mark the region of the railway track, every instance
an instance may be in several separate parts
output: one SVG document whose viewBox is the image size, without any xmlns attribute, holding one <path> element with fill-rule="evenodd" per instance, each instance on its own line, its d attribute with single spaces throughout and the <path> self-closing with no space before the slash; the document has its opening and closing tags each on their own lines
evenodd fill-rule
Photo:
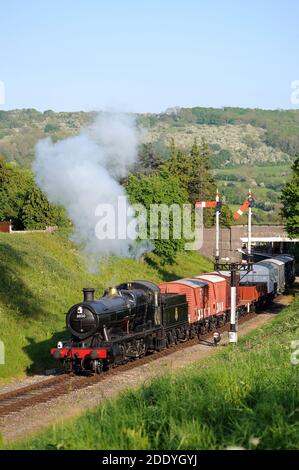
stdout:
<svg viewBox="0 0 299 470">
<path fill-rule="evenodd" d="M 0 419 L 12 413 L 17 413 L 28 407 L 32 407 L 38 404 L 47 402 L 80 389 L 94 385 L 105 380 L 113 375 L 153 362 L 163 357 L 168 356 L 177 351 L 185 349 L 195 345 L 212 337 L 213 331 L 201 336 L 200 340 L 197 337 L 191 340 L 177 344 L 168 349 L 145 356 L 141 359 L 133 360 L 125 364 L 112 368 L 100 375 L 86 376 L 79 376 L 61 375 L 30 385 L 8 392 L 0 394 Z M 275 301 L 267 310 L 261 313 L 277 313 L 284 307 L 279 302 L 282 296 L 278 296 Z M 256 313 L 249 313 L 239 319 L 239 324 L 246 322 L 258 316 Z M 222 333 L 228 330 L 228 323 L 216 330 Z"/>
</svg>

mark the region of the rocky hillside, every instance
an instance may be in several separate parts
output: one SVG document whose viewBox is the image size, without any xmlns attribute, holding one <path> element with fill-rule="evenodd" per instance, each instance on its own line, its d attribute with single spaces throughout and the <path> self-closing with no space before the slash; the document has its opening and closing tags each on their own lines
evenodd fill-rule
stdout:
<svg viewBox="0 0 299 470">
<path fill-rule="evenodd" d="M 212 147 L 216 155 L 222 150 L 227 150 L 230 154 L 230 163 L 243 165 L 247 164 L 251 165 L 265 163 L 288 163 L 292 160 L 288 154 L 276 148 L 271 147 L 265 143 L 266 130 L 249 124 L 239 124 L 215 125 L 187 124 L 181 127 L 169 127 L 168 123 L 163 123 L 158 122 L 154 127 L 150 128 L 148 136 L 149 140 L 154 142 L 159 141 L 167 144 L 171 136 L 174 136 L 178 146 L 184 148 L 190 148 L 195 138 L 200 139 L 205 138 Z"/>
<path fill-rule="evenodd" d="M 168 144 L 171 137 L 175 137 L 178 147 L 189 148 L 195 138 L 205 137 L 212 149 L 216 157 L 221 152 L 226 152 L 219 160 L 219 166 L 224 167 L 229 163 L 234 165 L 276 163 L 290 163 L 294 155 L 299 152 L 299 111 L 270 111 L 229 108 L 219 109 L 201 108 L 175 109 L 159 114 L 144 114 L 138 115 L 138 120 L 148 131 L 148 140 L 158 142 L 162 149 Z M 56 113 L 50 110 L 42 113 L 32 109 L 25 110 L 0 111 L 0 152 L 10 161 L 14 161 L 25 167 L 29 167 L 34 156 L 34 146 L 39 139 L 51 136 L 55 141 L 70 135 L 77 134 L 82 126 L 91 122 L 94 117 L 95 113 L 75 112 L 64 112 Z"/>
</svg>

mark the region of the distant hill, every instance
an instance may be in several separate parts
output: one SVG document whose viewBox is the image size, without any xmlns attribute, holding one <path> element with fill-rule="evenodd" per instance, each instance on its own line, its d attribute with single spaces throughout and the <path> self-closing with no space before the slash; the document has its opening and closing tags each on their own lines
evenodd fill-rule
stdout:
<svg viewBox="0 0 299 470">
<path fill-rule="evenodd" d="M 232 163 L 239 164 L 290 163 L 292 157 L 299 153 L 299 110 L 276 111 L 255 109 L 231 108 L 224 108 L 220 109 L 195 107 L 197 108 L 174 108 L 160 114 L 139 114 L 138 119 L 148 130 L 148 141 L 157 141 L 163 144 L 168 144 L 170 137 L 175 136 L 178 146 L 185 147 L 190 146 L 195 137 L 205 137 L 213 149 L 216 155 L 223 150 L 227 151 Z M 56 113 L 50 110 L 43 112 L 39 112 L 34 109 L 0 111 L 0 152 L 10 161 L 14 161 L 25 167 L 30 165 L 34 155 L 34 145 L 40 139 L 51 135 L 55 141 L 78 133 L 81 127 L 91 122 L 95 115 L 95 112 L 62 112 Z"/>
<path fill-rule="evenodd" d="M 30 167 L 34 157 L 34 148 L 38 140 L 51 136 L 55 140 L 59 140 L 71 135 L 78 134 L 82 126 L 87 124 L 93 119 L 94 113 L 76 112 L 74 113 L 70 112 L 56 113 L 50 110 L 42 113 L 34 109 L 25 109 L 21 110 L 0 111 L 0 153 L 9 161 L 18 163 L 21 167 Z"/>
<path fill-rule="evenodd" d="M 295 156 L 299 154 L 299 110 L 270 110 L 235 108 L 223 108 L 219 109 L 195 107 L 193 108 L 173 108 L 159 114 L 147 113 L 137 115 L 138 122 L 148 130 L 148 142 L 153 142 L 157 153 L 163 158 L 168 158 L 170 138 L 174 137 L 178 148 L 189 149 L 196 137 L 199 141 L 204 136 L 212 149 L 211 165 L 220 188 L 225 193 L 228 204 L 237 205 L 244 199 L 245 188 L 252 187 L 258 199 L 257 223 L 281 223 L 279 199 L 281 189 L 285 184 L 290 173 L 291 164 Z M 95 112 L 54 112 L 50 110 L 41 113 L 31 108 L 22 110 L 0 111 L 0 155 L 3 154 L 8 161 L 14 162 L 24 168 L 30 168 L 34 157 L 34 148 L 37 140 L 51 136 L 55 141 L 79 133 L 81 127 L 91 122 L 95 116 Z"/>
<path fill-rule="evenodd" d="M 236 155 L 247 158 L 245 151 L 249 151 L 248 159 L 255 163 L 260 158 L 271 161 L 271 150 L 281 159 L 297 155 L 299 151 L 299 110 L 271 110 L 236 108 L 174 108 L 160 114 L 144 114 L 142 119 L 145 126 L 150 128 L 150 134 L 163 137 L 164 132 L 181 135 L 186 143 L 192 139 L 192 134 L 206 136 L 210 144 L 217 144 L 221 147 L 230 145 Z M 264 145 L 270 147 L 269 151 L 262 147 L 260 154 L 255 155 L 252 150 Z M 250 154 L 254 156 L 253 160 L 250 159 Z M 236 126 L 235 133 L 232 129 Z M 262 154 L 266 151 L 265 157 Z"/>
</svg>

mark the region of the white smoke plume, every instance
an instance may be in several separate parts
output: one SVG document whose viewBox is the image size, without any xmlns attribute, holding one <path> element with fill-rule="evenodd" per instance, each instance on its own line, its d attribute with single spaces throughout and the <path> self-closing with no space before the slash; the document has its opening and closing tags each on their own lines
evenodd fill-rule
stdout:
<svg viewBox="0 0 299 470">
<path fill-rule="evenodd" d="M 93 124 L 83 129 L 78 136 L 70 137 L 55 143 L 49 138 L 39 141 L 36 147 L 36 157 L 33 167 L 37 183 L 46 194 L 50 202 L 64 206 L 74 226 L 74 232 L 71 238 L 79 247 L 85 255 L 90 268 L 94 269 L 101 257 L 110 255 L 129 256 L 132 251 L 132 240 L 126 239 L 106 239 L 100 240 L 96 237 L 95 228 L 99 219 L 95 214 L 96 207 L 100 204 L 110 204 L 114 207 L 118 224 L 127 224 L 117 213 L 118 198 L 122 196 L 129 210 L 129 205 L 124 188 L 118 183 L 119 178 L 125 177 L 137 159 L 138 144 L 144 140 L 144 131 L 137 128 L 135 118 L 129 115 L 100 113 Z M 122 232 L 126 227 L 120 227 Z"/>
</svg>

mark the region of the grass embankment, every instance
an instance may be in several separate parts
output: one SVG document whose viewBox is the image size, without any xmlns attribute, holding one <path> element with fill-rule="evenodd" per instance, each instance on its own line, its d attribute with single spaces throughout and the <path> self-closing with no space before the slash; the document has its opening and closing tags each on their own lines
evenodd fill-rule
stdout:
<svg viewBox="0 0 299 470">
<path fill-rule="evenodd" d="M 59 234 L 27 234 L 0 234 L 0 320 L 1 324 L 0 339 L 5 345 L 6 360 L 4 365 L 0 364 L 0 381 L 15 376 L 21 376 L 26 373 L 43 371 L 48 367 L 58 365 L 49 356 L 49 350 L 61 337 L 65 336 L 65 313 L 71 305 L 82 300 L 82 287 L 95 286 L 98 296 L 108 286 L 132 279 L 147 279 L 156 282 L 166 279 L 173 279 L 213 269 L 211 262 L 195 253 L 187 253 L 179 254 L 175 266 L 161 266 L 160 260 L 152 254 L 148 263 L 141 263 L 133 260 L 112 258 L 101 263 L 100 272 L 95 275 L 88 273 L 83 261 L 72 244 Z"/>
<path fill-rule="evenodd" d="M 212 357 L 189 367 L 187 370 L 158 379 L 136 391 L 125 392 L 120 398 L 109 401 L 94 411 L 90 411 L 83 417 L 73 420 L 65 425 L 53 427 L 41 435 L 26 442 L 15 444 L 16 448 L 37 449 L 224 449 L 230 446 L 240 446 L 247 449 L 299 449 L 298 402 L 298 366 L 291 364 L 291 341 L 298 339 L 298 315 L 299 299 L 292 306 L 283 311 L 271 322 L 241 339 L 236 347 L 229 346 Z"/>
</svg>

